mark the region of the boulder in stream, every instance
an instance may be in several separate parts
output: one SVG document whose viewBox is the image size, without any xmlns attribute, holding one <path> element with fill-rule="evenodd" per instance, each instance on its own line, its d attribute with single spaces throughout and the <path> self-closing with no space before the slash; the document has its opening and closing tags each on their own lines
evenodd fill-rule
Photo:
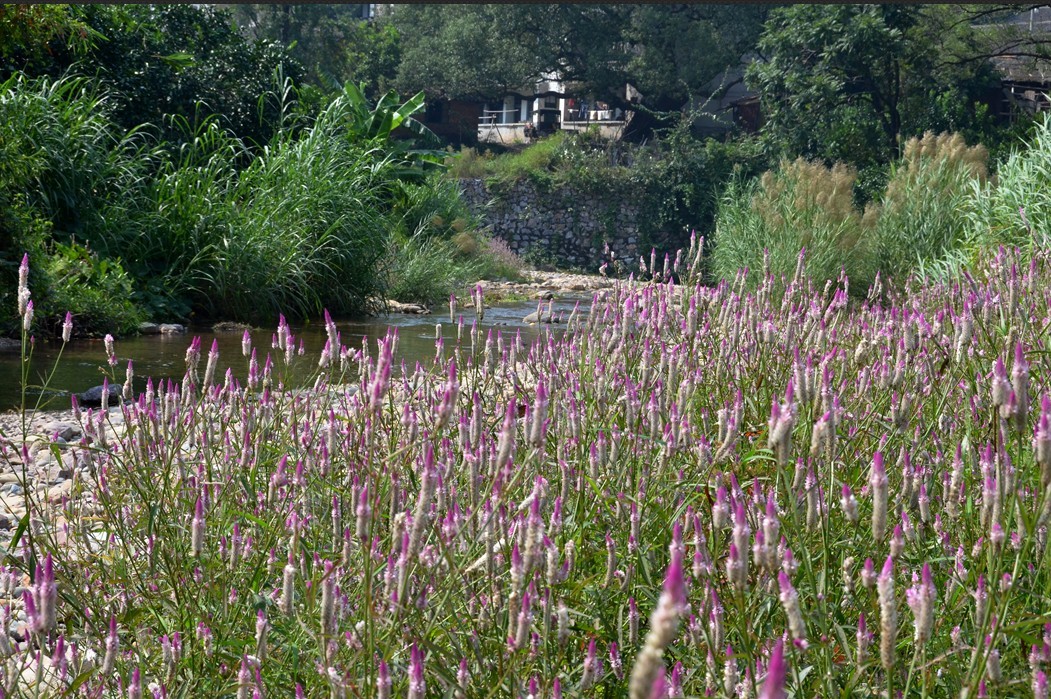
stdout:
<svg viewBox="0 0 1051 699">
<path fill-rule="evenodd" d="M 544 323 L 547 324 L 560 322 L 560 319 L 550 311 L 546 311 L 541 313 L 534 311 L 523 318 L 523 322 L 530 324 Z"/>
<path fill-rule="evenodd" d="M 100 385 L 88 389 L 85 391 L 76 395 L 79 405 L 87 407 L 97 407 L 101 406 L 104 388 Z M 108 384 L 109 398 L 109 403 L 116 406 L 122 395 L 122 386 L 118 384 Z"/>
</svg>

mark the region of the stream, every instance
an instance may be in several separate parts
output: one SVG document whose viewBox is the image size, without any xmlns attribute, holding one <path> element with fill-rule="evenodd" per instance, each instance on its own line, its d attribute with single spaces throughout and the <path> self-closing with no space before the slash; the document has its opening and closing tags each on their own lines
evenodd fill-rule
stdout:
<svg viewBox="0 0 1051 699">
<path fill-rule="evenodd" d="M 222 382 L 228 367 L 243 385 L 247 377 L 248 361 L 242 354 L 242 332 L 214 332 L 211 327 L 190 327 L 185 335 L 143 335 L 116 340 L 115 351 L 119 361 L 113 370 L 117 383 L 123 383 L 128 360 L 133 361 L 135 393 L 145 390 L 147 379 L 181 381 L 185 370 L 185 354 L 194 336 L 201 336 L 201 369 L 202 373 L 213 339 L 218 342 L 219 354 L 215 381 Z M 71 340 L 63 349 L 61 342 L 37 342 L 30 362 L 26 406 L 30 409 L 39 398 L 42 409 L 59 410 L 69 409 L 71 395 L 101 384 L 109 369 L 102 339 Z M 375 356 L 375 340 L 382 338 L 390 327 L 399 329 L 398 351 L 395 357 L 395 372 L 399 372 L 402 361 L 410 369 L 418 362 L 426 364 L 434 358 L 436 327 L 440 322 L 446 349 L 456 343 L 457 328 L 446 312 L 427 315 L 393 314 L 362 319 L 335 320 L 343 345 L 358 350 L 364 337 L 370 340 L 370 352 Z M 506 340 L 520 330 L 527 346 L 546 329 L 563 330 L 566 324 L 532 325 L 523 322 L 524 316 L 537 310 L 537 300 L 496 304 L 485 309 L 484 318 L 479 325 L 483 339 L 490 328 L 503 332 Z M 287 388 L 299 386 L 312 379 L 327 336 L 322 322 L 290 326 L 297 344 L 303 339 L 305 355 L 293 361 L 291 375 L 285 379 Z M 0 353 L 0 412 L 18 408 L 21 401 L 21 364 L 18 351 Z M 268 352 L 272 353 L 276 372 L 283 371 L 283 362 L 272 348 L 274 328 L 258 328 L 251 331 L 252 344 L 262 365 Z M 555 318 L 567 319 L 578 301 L 584 314 L 592 301 L 589 294 L 555 300 L 553 307 Z M 476 317 L 472 309 L 464 309 L 456 314 L 463 317 L 465 344 Z"/>
</svg>

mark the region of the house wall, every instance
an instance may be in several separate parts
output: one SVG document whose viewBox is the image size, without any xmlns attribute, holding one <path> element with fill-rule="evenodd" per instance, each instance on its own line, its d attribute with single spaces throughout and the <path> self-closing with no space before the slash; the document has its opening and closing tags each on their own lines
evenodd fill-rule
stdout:
<svg viewBox="0 0 1051 699">
<path fill-rule="evenodd" d="M 541 192 L 529 181 L 516 182 L 509 190 L 498 195 L 488 190 L 482 179 L 466 179 L 460 181 L 462 191 L 469 206 L 492 231 L 495 237 L 505 241 L 516 254 L 554 262 L 560 265 L 595 272 L 605 259 L 604 244 L 608 244 L 617 257 L 632 266 L 640 253 L 640 239 L 637 207 L 613 195 L 602 196 L 582 193 L 566 188 L 551 193 Z"/>
<path fill-rule="evenodd" d="M 422 119 L 421 122 L 441 138 L 457 143 L 476 143 L 479 121 L 482 111 L 482 105 L 473 102 L 453 100 L 441 103 L 440 119 L 436 120 Z"/>
</svg>

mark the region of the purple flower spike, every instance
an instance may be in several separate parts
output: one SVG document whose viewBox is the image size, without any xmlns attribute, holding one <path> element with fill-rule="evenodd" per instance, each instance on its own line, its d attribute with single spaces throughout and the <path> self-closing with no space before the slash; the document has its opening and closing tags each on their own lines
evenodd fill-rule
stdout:
<svg viewBox="0 0 1051 699">
<path fill-rule="evenodd" d="M 686 604 L 686 594 L 681 552 L 677 551 L 672 557 L 667 571 L 663 589 L 670 597 L 673 602 L 680 610 L 685 608 Z"/>
<path fill-rule="evenodd" d="M 142 695 L 141 677 L 139 668 L 133 668 L 130 684 L 128 690 L 128 699 L 141 699 Z"/>
<path fill-rule="evenodd" d="M 461 659 L 457 675 L 457 681 L 461 689 L 466 689 L 470 676 L 469 670 L 466 657 Z"/>
<path fill-rule="evenodd" d="M 378 667 L 377 688 L 377 694 L 382 697 L 390 695 L 391 679 L 388 666 L 386 662 L 381 660 Z"/>
<path fill-rule="evenodd" d="M 414 642 L 410 653 L 409 676 L 409 690 L 408 695 L 409 699 L 423 699 L 426 695 L 426 684 L 424 676 L 424 658 L 423 653 Z"/>
<path fill-rule="evenodd" d="M 758 699 L 784 699 L 788 696 L 785 691 L 785 684 L 787 673 L 787 666 L 784 656 L 784 639 L 779 639 L 774 649 L 767 667 L 767 676 Z"/>
<path fill-rule="evenodd" d="M 666 699 L 669 695 L 669 685 L 666 678 L 666 672 L 663 666 L 658 671 L 658 672 L 653 682 L 650 694 L 650 699 Z"/>
</svg>

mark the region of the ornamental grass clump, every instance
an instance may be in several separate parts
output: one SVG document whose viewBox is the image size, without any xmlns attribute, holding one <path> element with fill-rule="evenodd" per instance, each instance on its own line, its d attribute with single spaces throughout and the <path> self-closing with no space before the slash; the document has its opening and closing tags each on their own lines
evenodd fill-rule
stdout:
<svg viewBox="0 0 1051 699">
<path fill-rule="evenodd" d="M 4 435 L 0 456 L 22 486 L 26 514 L 15 522 L 0 569 L 2 696 L 590 697 L 634 696 L 1046 696 L 1051 658 L 1051 564 L 1046 527 L 1051 516 L 1049 358 L 1041 348 L 1051 315 L 1051 253 L 1042 250 L 1029 261 L 1002 249 L 955 283 L 911 284 L 911 292 L 848 302 L 847 281 L 817 288 L 803 272 L 782 289 L 770 273 L 752 293 L 742 276 L 715 286 L 629 280 L 596 295 L 571 328 L 526 343 L 520 334 L 482 330 L 468 317 L 454 339 L 437 339 L 434 357 L 411 368 L 400 362 L 397 332 L 346 347 L 336 323 L 326 322 L 327 354 L 308 387 L 292 386 L 288 371 L 306 360 L 286 323 L 280 321 L 272 348 L 243 346 L 246 382 L 202 369 L 201 342 L 191 341 L 184 380 L 155 382 L 106 410 L 77 410 L 85 436 L 73 444 L 30 449 L 23 435 Z M 29 486 L 42 457 L 53 450 L 69 462 L 73 486 L 59 497 Z"/>
<path fill-rule="evenodd" d="M 906 141 L 901 159 L 891 167 L 888 184 L 881 199 L 866 210 L 866 216 L 876 218 L 874 233 L 877 243 L 880 271 L 902 280 L 915 270 L 921 273 L 947 272 L 950 260 L 959 261 L 967 231 L 966 198 L 972 187 L 982 187 L 988 179 L 987 165 L 988 153 L 982 145 L 968 146 L 960 134 L 926 132 L 921 138 L 912 137 Z"/>
<path fill-rule="evenodd" d="M 853 190 L 858 173 L 851 167 L 839 162 L 830 168 L 819 163 L 799 159 L 782 163 L 750 184 L 732 183 L 721 200 L 716 219 L 715 246 L 712 256 L 712 270 L 718 278 L 731 279 L 743 268 L 747 268 L 750 283 L 760 283 L 769 269 L 779 278 L 791 279 L 795 276 L 801 252 L 805 251 L 805 271 L 819 283 L 837 279 L 844 265 L 856 289 L 866 289 L 875 274 L 875 250 L 871 233 L 872 221 L 863 217 L 854 205 Z"/>
</svg>

